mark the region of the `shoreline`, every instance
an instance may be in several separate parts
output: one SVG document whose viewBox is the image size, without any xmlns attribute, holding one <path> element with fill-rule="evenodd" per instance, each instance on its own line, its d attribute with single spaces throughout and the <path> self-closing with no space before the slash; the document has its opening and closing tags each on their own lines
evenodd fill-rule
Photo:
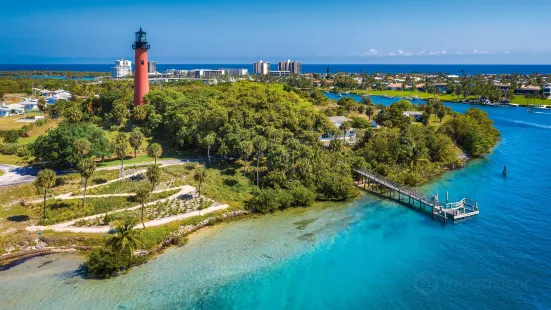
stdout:
<svg viewBox="0 0 551 310">
<path fill-rule="evenodd" d="M 248 218 L 254 216 L 261 216 L 266 214 L 258 213 L 242 209 L 228 211 L 222 214 L 209 217 L 194 225 L 179 226 L 178 230 L 167 235 L 162 242 L 148 250 L 138 250 L 139 255 L 149 256 L 149 258 L 154 259 L 165 251 L 175 245 L 180 246 L 184 246 L 188 240 L 181 244 L 179 243 L 182 238 L 186 239 L 193 235 L 197 238 L 199 233 L 205 233 L 209 231 L 209 225 L 213 227 L 220 223 L 227 223 L 238 220 L 242 218 Z M 46 247 L 43 249 L 36 249 L 1 255 L 0 256 L 0 272 L 2 271 L 2 267 L 39 256 L 60 253 L 85 253 L 95 247 L 91 246 L 85 246 L 73 245 L 75 246 L 57 247 Z M 455 169 L 445 168 L 435 174 L 431 178 L 412 188 L 421 188 L 437 180 L 442 178 L 445 174 L 455 170 L 460 170 L 466 168 L 468 163 L 479 161 L 485 157 L 469 157 L 463 163 L 463 165 Z M 356 201 L 365 195 L 378 196 L 368 192 L 360 191 L 360 195 L 344 201 Z M 316 201 L 313 206 L 308 207 L 308 209 L 314 206 L 329 203 L 333 203 L 336 201 Z M 484 156 L 490 155 L 496 149 L 500 142 L 499 140 L 489 153 Z M 288 208 L 292 210 L 297 208 Z"/>
</svg>

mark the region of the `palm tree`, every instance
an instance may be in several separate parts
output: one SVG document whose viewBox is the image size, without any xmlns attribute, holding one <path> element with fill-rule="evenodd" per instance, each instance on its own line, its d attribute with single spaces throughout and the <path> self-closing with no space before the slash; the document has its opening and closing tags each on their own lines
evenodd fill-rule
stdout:
<svg viewBox="0 0 551 310">
<path fill-rule="evenodd" d="M 35 181 L 35 186 L 36 186 L 43 189 L 44 197 L 43 214 L 43 218 L 46 219 L 46 203 L 47 189 L 51 188 L 55 185 L 56 179 L 56 174 L 53 170 L 49 169 L 44 169 L 39 172 L 36 180 Z"/>
<path fill-rule="evenodd" d="M 201 142 L 203 145 L 207 146 L 207 153 L 209 165 L 211 164 L 210 153 L 211 146 L 215 144 L 216 138 L 216 134 L 212 132 L 211 132 L 204 137 Z"/>
<path fill-rule="evenodd" d="M 343 133 L 343 140 L 345 143 L 346 139 L 346 133 L 351 127 L 351 123 L 350 121 L 346 121 L 342 123 L 341 124 L 339 128 Z"/>
<path fill-rule="evenodd" d="M 131 146 L 134 150 L 134 156 L 136 159 L 137 151 L 137 150 L 141 145 L 143 141 L 144 137 L 143 133 L 142 133 L 138 127 L 136 127 L 131 133 L 129 137 L 129 142 Z"/>
<path fill-rule="evenodd" d="M 155 161 L 155 165 L 156 163 L 157 158 L 161 156 L 163 151 L 161 145 L 158 143 L 154 143 L 150 144 L 147 150 L 148 156 L 153 157 Z"/>
<path fill-rule="evenodd" d="M 84 183 L 83 204 L 82 206 L 84 207 L 86 202 L 86 198 L 87 184 L 89 179 L 93 174 L 96 168 L 96 164 L 93 158 L 84 158 L 79 162 L 78 167 L 79 172 L 81 176 L 85 181 Z"/>
<path fill-rule="evenodd" d="M 161 174 L 161 170 L 159 166 L 157 165 L 152 165 L 147 168 L 146 174 L 146 178 L 148 179 L 152 186 L 151 190 L 152 192 L 156 185 L 160 182 Z"/>
<path fill-rule="evenodd" d="M 256 177 L 256 183 L 258 187 L 259 185 L 259 172 L 260 154 L 266 150 L 267 148 L 267 143 L 266 139 L 262 136 L 261 137 L 260 135 L 255 137 L 253 141 L 254 149 L 255 149 L 257 154 Z"/>
<path fill-rule="evenodd" d="M 143 227 L 144 228 L 145 228 L 144 219 L 144 211 L 145 205 L 148 201 L 152 193 L 151 189 L 148 187 L 142 187 L 137 190 L 135 197 L 136 201 L 142 205 L 141 210 L 141 219 Z"/>
<path fill-rule="evenodd" d="M 132 257 L 133 251 L 138 248 L 143 246 L 141 239 L 140 232 L 134 229 L 136 219 L 131 217 L 127 217 L 122 220 L 118 221 L 115 226 L 115 235 L 111 237 L 107 240 L 106 245 L 110 247 L 114 250 L 120 252 L 127 252 L 130 257 Z"/>
<path fill-rule="evenodd" d="M 202 184 L 205 180 L 207 175 L 206 174 L 206 169 L 205 171 L 204 167 L 199 167 L 196 171 L 195 176 L 194 174 L 194 179 L 199 182 L 198 190 L 199 196 L 200 198 L 201 196 L 201 188 Z"/>
<path fill-rule="evenodd" d="M 121 161 L 121 168 L 120 177 L 124 177 L 124 157 L 126 156 L 128 144 L 126 137 L 124 133 L 119 133 L 113 145 L 113 149 L 115 154 Z"/>
</svg>

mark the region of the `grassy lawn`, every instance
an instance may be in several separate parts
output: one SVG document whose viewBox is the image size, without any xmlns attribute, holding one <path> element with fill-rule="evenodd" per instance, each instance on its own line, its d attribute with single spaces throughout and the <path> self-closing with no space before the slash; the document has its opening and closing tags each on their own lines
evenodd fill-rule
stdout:
<svg viewBox="0 0 551 310">
<path fill-rule="evenodd" d="M 394 97 L 412 97 L 416 96 L 422 99 L 435 98 L 435 97 L 442 101 L 455 102 L 462 102 L 463 98 L 459 96 L 451 95 L 452 94 L 437 95 L 437 96 L 423 92 L 415 91 L 408 91 L 386 90 L 382 91 L 374 90 L 356 90 L 352 92 L 359 94 L 360 95 L 375 95 L 377 96 L 386 95 Z M 516 95 L 512 102 L 513 103 L 524 105 L 551 105 L 551 99 L 546 99 L 542 100 L 538 99 L 528 99 L 522 95 Z M 479 97 L 470 97 L 467 99 L 476 99 Z"/>
<path fill-rule="evenodd" d="M 193 156 L 198 156 L 192 152 L 186 151 L 168 150 L 164 151 L 160 158 L 157 159 L 157 161 L 164 160 L 176 159 L 185 158 L 189 158 Z M 137 164 L 145 163 L 154 162 L 154 158 L 149 156 L 146 154 L 139 154 L 134 159 L 133 153 L 128 155 L 124 161 L 124 165 Z M 114 158 L 110 159 L 103 161 L 105 162 L 98 163 L 98 167 L 107 167 L 120 166 L 122 162 L 118 159 Z"/>
<path fill-rule="evenodd" d="M 14 155 L 6 155 L 0 154 L 0 164 L 7 164 L 12 165 L 23 166 L 28 165 L 28 162 L 26 161 L 21 157 Z"/>
<path fill-rule="evenodd" d="M 244 207 L 244 202 L 252 197 L 252 192 L 254 187 L 251 182 L 241 171 L 239 166 L 233 165 L 227 165 L 221 164 L 218 168 L 216 164 L 207 169 L 207 176 L 205 181 L 202 185 L 201 193 L 206 196 L 214 199 L 218 202 L 226 203 L 233 207 Z M 198 188 L 199 184 L 195 179 L 191 178 L 189 183 L 197 188 Z M 248 170 L 253 173 L 255 167 L 252 167 Z"/>
<path fill-rule="evenodd" d="M 517 95 L 513 101 L 513 103 L 525 105 L 551 105 L 551 99 L 546 99 L 542 100 L 538 99 L 527 99 L 525 96 L 521 95 Z"/>
<path fill-rule="evenodd" d="M 36 192 L 36 190 L 33 184 L 25 184 L 21 185 L 0 187 L 0 207 L 10 202 L 22 199 L 30 200 L 32 198 L 41 197 Z M 51 194 L 57 195 L 77 190 L 82 186 L 80 175 L 75 173 L 65 175 L 57 177 L 56 186 L 49 190 Z M 104 183 L 110 180 L 118 178 L 118 171 L 106 170 L 108 171 L 96 171 L 89 181 L 89 185 L 94 185 Z"/>
<path fill-rule="evenodd" d="M 24 122 L 15 122 L 18 120 L 27 116 L 41 115 L 43 115 L 36 112 L 32 112 L 24 115 L 20 115 L 5 117 L 1 117 L 0 120 L 0 130 L 8 130 L 19 129 L 25 125 L 30 123 Z"/>
<path fill-rule="evenodd" d="M 57 127 L 61 122 L 59 119 L 54 120 L 50 119 L 47 124 L 43 125 L 45 126 L 37 127 L 33 128 L 29 133 L 29 137 L 21 138 L 17 141 L 21 144 L 29 144 L 33 142 L 40 136 L 46 134 L 46 132 L 50 129 Z"/>
<path fill-rule="evenodd" d="M 2 210 L 1 207 L 9 203 L 9 202 L 24 198 L 31 198 L 37 196 L 36 190 L 33 184 L 22 184 L 24 185 L 8 186 L 0 187 L 0 210 Z M 0 217 L 4 217 L 1 214 Z"/>
</svg>

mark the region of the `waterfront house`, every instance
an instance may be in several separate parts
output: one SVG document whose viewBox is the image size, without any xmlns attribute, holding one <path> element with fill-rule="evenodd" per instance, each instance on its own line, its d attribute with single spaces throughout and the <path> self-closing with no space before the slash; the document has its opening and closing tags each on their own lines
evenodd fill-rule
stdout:
<svg viewBox="0 0 551 310">
<path fill-rule="evenodd" d="M 447 93 L 447 84 L 445 83 L 434 83 L 430 85 L 435 88 L 441 93 Z"/>
<path fill-rule="evenodd" d="M 510 84 L 506 84 L 497 83 L 493 84 L 498 87 L 499 89 L 500 87 L 500 90 L 504 92 L 508 92 L 510 88 Z"/>
<path fill-rule="evenodd" d="M 340 127 L 342 123 L 346 122 L 351 120 L 344 116 L 331 116 L 333 117 L 329 117 L 329 119 L 334 126 L 339 130 Z M 354 128 L 350 128 L 350 129 L 346 131 L 344 138 L 346 140 L 355 140 L 356 136 L 356 131 Z M 325 133 L 320 137 L 320 141 L 324 142 L 328 142 L 334 138 L 335 137 L 333 134 L 329 133 Z M 343 139 L 342 134 L 341 132 L 336 138 L 341 140 Z"/>
<path fill-rule="evenodd" d="M 527 86 L 523 86 L 516 89 L 514 90 L 515 94 L 524 95 L 529 94 L 533 94 L 539 92 L 540 88 L 536 86 L 533 86 L 529 85 Z"/>
<path fill-rule="evenodd" d="M 404 110 L 403 115 L 413 118 L 415 121 L 420 122 L 423 114 L 423 112 L 417 111 L 405 111 Z"/>
<path fill-rule="evenodd" d="M 386 90 L 403 90 L 402 84 L 398 83 L 392 83 L 387 85 Z"/>
</svg>

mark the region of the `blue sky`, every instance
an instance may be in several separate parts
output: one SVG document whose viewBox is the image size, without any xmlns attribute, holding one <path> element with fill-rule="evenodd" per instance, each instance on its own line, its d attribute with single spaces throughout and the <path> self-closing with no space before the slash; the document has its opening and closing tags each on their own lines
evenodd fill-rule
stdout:
<svg viewBox="0 0 551 310">
<path fill-rule="evenodd" d="M 49 2 L 30 0 L 3 4 L 0 14 L 0 25 L 4 31 L 0 32 L 2 63 L 111 63 L 119 57 L 133 58 L 132 44 L 134 32 L 141 26 L 147 31 L 151 49 L 148 57 L 161 63 L 250 63 L 260 59 L 273 62 L 289 58 L 308 63 L 412 63 L 430 64 L 446 63 L 551 64 L 551 0 L 483 0 L 355 1 L 297 0 L 266 1 L 224 0 L 181 1 L 161 0 L 154 1 L 54 0 Z"/>
</svg>

